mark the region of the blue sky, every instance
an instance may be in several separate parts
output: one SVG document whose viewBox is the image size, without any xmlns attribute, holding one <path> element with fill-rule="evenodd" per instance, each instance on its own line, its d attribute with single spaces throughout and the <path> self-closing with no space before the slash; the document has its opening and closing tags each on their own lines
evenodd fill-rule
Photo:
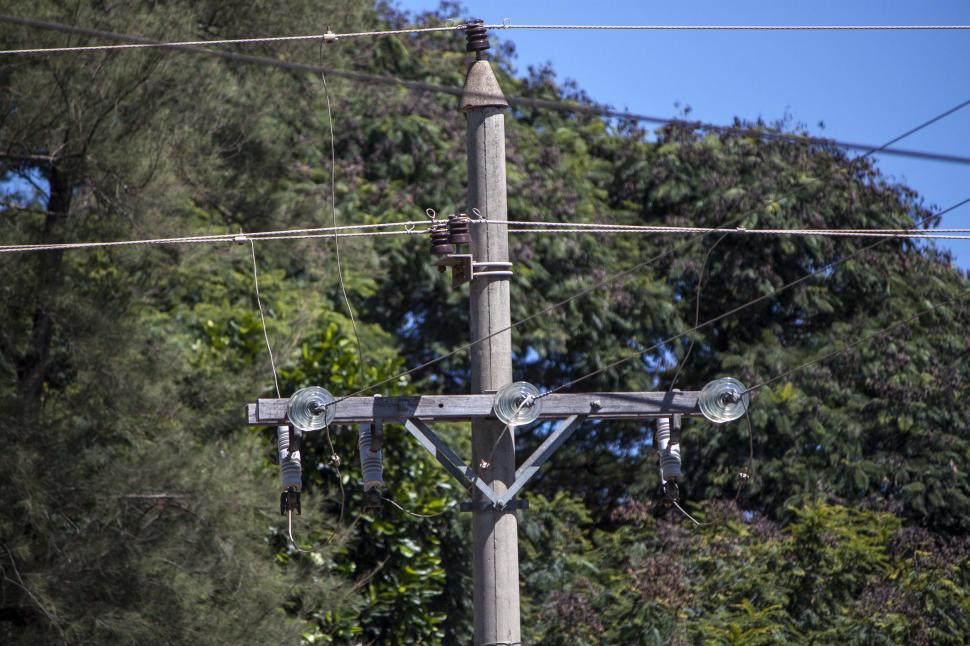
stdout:
<svg viewBox="0 0 970 646">
<path fill-rule="evenodd" d="M 815 134 L 861 143 L 881 144 L 970 97 L 970 31 L 937 32 L 638 32 L 508 30 L 499 35 L 516 43 L 519 69 L 550 62 L 561 78 L 572 78 L 596 100 L 618 108 L 659 116 L 677 116 L 677 104 L 690 106 L 692 119 L 728 124 L 733 118 L 776 120 L 787 114 Z M 467 0 L 468 13 L 460 18 L 477 17 L 489 23 L 536 24 L 970 24 L 970 0 L 901 1 L 897 0 L 699 0 L 672 2 L 621 0 L 612 2 Z M 921 192 L 927 204 L 944 208 L 970 196 L 970 166 L 883 156 L 878 161 L 883 172 Z M 970 111 L 969 107 L 898 143 L 898 147 L 970 156 Z M 945 216 L 942 227 L 970 227 L 970 204 Z M 970 240 L 948 243 L 961 267 L 970 268 Z M 398 6 L 411 11 L 432 10 L 438 3 L 428 0 L 398 0 Z"/>
</svg>

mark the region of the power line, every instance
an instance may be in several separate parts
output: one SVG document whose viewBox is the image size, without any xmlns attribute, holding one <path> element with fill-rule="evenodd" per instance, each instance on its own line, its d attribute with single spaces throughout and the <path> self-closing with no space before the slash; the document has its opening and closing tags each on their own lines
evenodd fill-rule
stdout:
<svg viewBox="0 0 970 646">
<path fill-rule="evenodd" d="M 285 42 L 316 41 L 330 43 L 338 40 L 371 36 L 376 37 L 406 34 L 465 30 L 465 24 L 449 26 L 422 28 L 411 28 L 392 30 L 345 33 L 336 34 L 330 31 L 320 34 L 268 37 L 257 37 L 230 39 L 199 40 L 168 42 L 151 42 L 110 45 L 94 45 L 8 50 L 0 50 L 0 55 L 28 55 L 138 49 L 175 49 L 187 46 L 201 46 L 205 47 L 244 44 L 259 44 Z"/>
<path fill-rule="evenodd" d="M 898 328 L 909 324 L 926 314 L 955 300 L 956 296 L 952 296 L 921 311 L 914 315 L 898 321 L 872 333 L 863 336 L 851 342 L 836 350 L 824 354 L 814 359 L 799 365 L 746 390 L 746 394 L 760 389 L 774 382 L 784 378 L 794 373 L 827 360 L 835 356 L 843 353 L 847 350 L 890 332 Z"/>
<path fill-rule="evenodd" d="M 598 30 L 621 31 L 942 31 L 970 30 L 970 25 L 557 25 L 521 24 L 502 23 L 483 25 L 488 29 L 554 30 Z"/>
<path fill-rule="evenodd" d="M 468 27 L 466 23 L 446 26 L 340 33 L 329 31 L 319 34 L 178 41 L 171 42 L 137 43 L 110 45 L 96 45 L 0 50 L 0 55 L 23 55 L 158 48 L 176 48 L 186 46 L 200 46 L 205 47 L 230 45 L 312 41 L 317 41 L 329 43 L 344 39 L 438 32 L 463 31 Z M 554 30 L 664 31 L 953 31 L 970 29 L 970 25 L 516 25 L 509 23 L 483 25 L 485 29 Z"/>
<path fill-rule="evenodd" d="M 242 244 L 250 240 L 263 241 L 270 240 L 311 239 L 336 236 L 343 237 L 364 237 L 421 234 L 427 232 L 416 228 L 421 222 L 405 221 L 407 222 L 349 225 L 332 227 L 232 234 L 219 234 L 195 236 L 99 242 L 92 242 L 10 245 L 0 246 L 0 253 L 18 253 L 40 251 L 59 251 L 79 249 L 156 245 L 187 244 L 218 244 L 233 243 Z M 397 227 L 400 231 L 374 231 L 370 229 Z M 363 230 L 356 233 L 339 233 L 337 232 Z"/>
<path fill-rule="evenodd" d="M 528 228 L 512 228 L 507 231 L 511 234 L 547 234 L 574 233 L 626 235 L 641 234 L 668 235 L 721 233 L 725 235 L 815 236 L 838 237 L 970 240 L 970 228 L 952 228 L 925 230 L 913 229 L 760 229 L 712 227 L 685 227 L 544 221 L 511 221 L 507 223 Z M 429 232 L 427 228 L 417 228 L 423 222 L 405 221 L 393 223 L 366 224 L 231 234 L 223 234 L 151 239 L 40 244 L 0 245 L 0 253 L 20 253 L 105 248 L 131 246 L 244 243 L 250 241 L 303 240 L 339 237 L 343 238 L 423 235 Z M 499 226 L 506 222 L 470 219 L 470 224 Z M 396 228 L 392 231 L 373 231 L 373 229 Z M 365 231 L 342 233 L 357 230 Z"/>
<path fill-rule="evenodd" d="M 715 323 L 733 315 L 822 273 L 826 272 L 843 263 L 848 261 L 877 246 L 884 243 L 887 239 L 882 239 L 860 248 L 853 252 L 783 285 L 702 323 L 662 340 L 647 348 L 624 356 L 602 367 L 559 385 L 539 395 L 539 399 L 571 387 L 579 383 L 646 354 L 689 334 L 711 326 Z M 969 197 L 944 210 L 930 215 L 923 219 L 921 223 L 936 217 L 940 217 L 966 203 L 970 203 Z"/>
<path fill-rule="evenodd" d="M 173 45 L 165 49 L 221 58 L 237 62 L 275 67 L 280 69 L 317 75 L 324 73 L 330 76 L 363 83 L 403 87 L 413 91 L 437 93 L 459 97 L 501 98 L 491 93 L 466 91 L 458 87 L 327 67 L 186 45 Z M 504 94 L 503 98 L 511 105 L 554 110 L 597 117 L 666 125 L 678 124 L 715 132 L 731 132 L 735 127 L 653 116 L 572 102 L 559 101 Z M 872 154 L 877 151 L 884 154 L 927 160 L 970 165 L 970 157 L 879 146 L 762 130 L 758 135 L 766 139 L 806 143 L 814 145 L 831 146 Z M 0 14 L 0 21 L 38 28 L 107 39 L 143 43 L 159 43 L 151 39 Z M 953 107 L 944 114 L 916 128 L 906 136 L 955 111 Z"/>
</svg>

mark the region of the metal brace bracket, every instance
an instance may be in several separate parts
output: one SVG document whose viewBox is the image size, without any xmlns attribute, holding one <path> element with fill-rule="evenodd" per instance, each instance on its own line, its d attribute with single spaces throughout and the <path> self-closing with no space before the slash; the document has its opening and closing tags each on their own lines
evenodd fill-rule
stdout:
<svg viewBox="0 0 970 646">
<path fill-rule="evenodd" d="M 464 501 L 459 504 L 459 510 L 463 512 L 486 511 L 496 509 L 496 506 L 485 500 L 479 501 Z M 529 509 L 528 501 L 524 499 L 512 499 L 504 507 L 498 508 L 502 511 L 512 511 L 520 509 Z"/>
<path fill-rule="evenodd" d="M 571 416 L 561 422 L 516 472 L 516 478 L 512 485 L 500 496 L 468 466 L 463 462 L 459 456 L 420 419 L 410 418 L 405 423 L 406 428 L 438 461 L 441 465 L 467 489 L 476 488 L 485 496 L 486 500 L 461 503 L 460 510 L 465 511 L 472 511 L 493 509 L 504 510 L 526 509 L 528 505 L 526 501 L 514 499 L 516 495 L 551 457 L 571 436 L 587 418 L 585 414 Z M 595 409 L 598 402 L 593 402 L 590 407 Z"/>
<path fill-rule="evenodd" d="M 499 498 L 488 484 L 479 478 L 444 441 L 439 438 L 423 421 L 412 417 L 405 422 L 405 427 L 442 465 L 449 472 L 466 488 L 476 487 L 490 502 L 492 506 L 498 506 Z"/>
<path fill-rule="evenodd" d="M 439 259 L 437 266 L 441 272 L 445 271 L 449 266 L 452 270 L 452 286 L 457 287 L 474 279 L 481 276 L 488 277 L 500 277 L 507 278 L 513 275 L 511 262 L 475 262 L 471 254 L 449 254 Z"/>
</svg>

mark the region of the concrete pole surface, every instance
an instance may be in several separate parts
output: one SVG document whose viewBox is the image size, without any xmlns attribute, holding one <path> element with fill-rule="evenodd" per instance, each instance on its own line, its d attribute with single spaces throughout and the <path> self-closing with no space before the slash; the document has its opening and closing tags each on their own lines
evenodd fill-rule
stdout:
<svg viewBox="0 0 970 646">
<path fill-rule="evenodd" d="M 474 636 L 478 646 L 515 645 L 521 644 L 518 569 L 517 521 L 514 511 L 490 509 L 473 511 Z M 488 60 L 476 60 L 468 69 L 461 106 L 467 117 L 468 213 L 476 207 L 487 220 L 507 221 L 504 111 L 507 106 Z M 500 496 L 515 480 L 515 448 L 512 428 L 499 439 L 505 425 L 496 420 L 473 420 L 472 425 L 472 467 Z M 470 332 L 472 340 L 487 336 L 510 325 L 510 296 L 508 276 L 479 276 L 470 283 Z M 491 393 L 512 381 L 511 331 L 507 330 L 471 347 L 471 393 Z M 471 251 L 476 262 L 508 262 L 508 235 L 506 225 L 471 226 Z M 476 491 L 475 502 L 485 499 Z M 481 460 L 487 460 L 490 464 L 483 469 Z"/>
</svg>

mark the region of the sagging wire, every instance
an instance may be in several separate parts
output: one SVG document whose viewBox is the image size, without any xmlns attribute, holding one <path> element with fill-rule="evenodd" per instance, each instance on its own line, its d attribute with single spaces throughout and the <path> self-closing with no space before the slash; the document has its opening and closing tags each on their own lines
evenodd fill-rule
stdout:
<svg viewBox="0 0 970 646">
<path fill-rule="evenodd" d="M 695 301 L 695 309 L 694 326 L 696 327 L 700 321 L 700 306 L 703 288 L 703 282 L 706 269 L 712 253 L 719 244 L 727 237 L 728 233 L 723 233 L 708 250 L 699 272 L 696 296 Z M 669 386 L 668 392 L 672 392 L 676 385 L 677 380 L 691 353 L 695 344 L 695 339 L 691 337 L 686 351 L 678 366 Z"/>
<path fill-rule="evenodd" d="M 421 514 L 407 509 L 389 497 L 381 496 L 380 499 L 388 503 L 403 513 L 416 518 L 423 519 L 435 518 L 446 513 L 446 511 L 443 511 L 432 514 Z"/>
</svg>

